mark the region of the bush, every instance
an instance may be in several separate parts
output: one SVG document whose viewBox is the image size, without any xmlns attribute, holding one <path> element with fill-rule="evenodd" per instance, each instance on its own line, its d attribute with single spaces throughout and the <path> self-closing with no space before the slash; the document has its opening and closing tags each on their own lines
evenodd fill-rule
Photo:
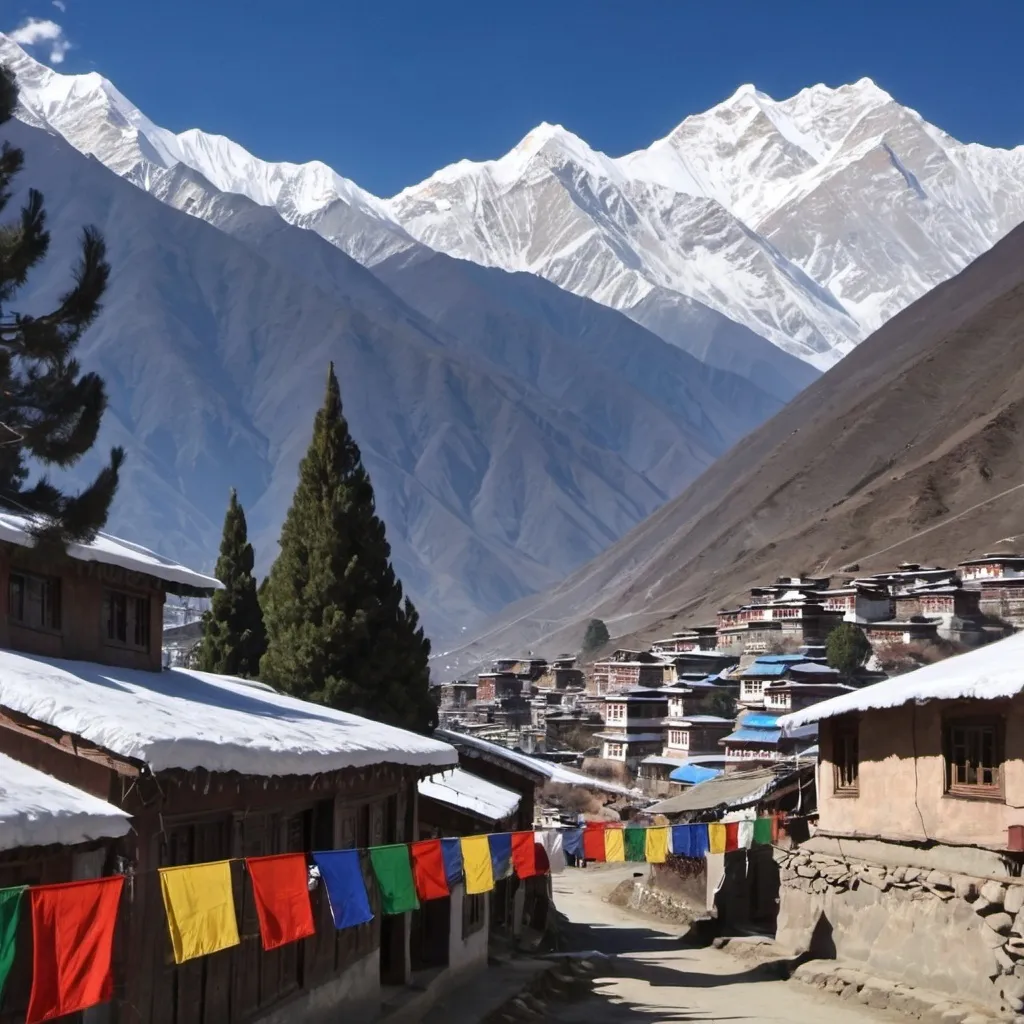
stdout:
<svg viewBox="0 0 1024 1024">
<path fill-rule="evenodd" d="M 844 622 L 831 631 L 827 637 L 826 648 L 827 660 L 830 667 L 847 674 L 852 673 L 863 666 L 872 652 L 871 645 L 862 629 L 852 623 Z"/>
<path fill-rule="evenodd" d="M 588 623 L 583 637 L 582 650 L 585 654 L 594 652 L 609 642 L 610 636 L 605 623 L 601 619 L 593 618 Z"/>
</svg>

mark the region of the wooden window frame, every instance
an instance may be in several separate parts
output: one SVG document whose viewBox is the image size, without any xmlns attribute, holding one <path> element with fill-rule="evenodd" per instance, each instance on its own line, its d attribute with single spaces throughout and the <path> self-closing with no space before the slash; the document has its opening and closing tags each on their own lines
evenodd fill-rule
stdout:
<svg viewBox="0 0 1024 1024">
<path fill-rule="evenodd" d="M 108 587 L 104 588 L 101 605 L 101 632 L 103 643 L 108 646 L 147 653 L 151 650 L 152 640 L 151 618 L 152 612 L 151 595 L 141 594 L 128 590 Z M 111 634 L 111 614 L 110 607 L 113 601 L 123 599 L 125 604 L 124 613 L 124 638 Z M 139 612 L 140 605 L 144 611 L 140 619 Z"/>
<path fill-rule="evenodd" d="M 943 718 L 942 733 L 945 795 L 957 798 L 1004 801 L 1005 759 L 1005 719 L 999 716 L 951 715 Z M 966 775 L 971 764 L 969 748 L 976 742 L 974 753 L 984 757 L 985 733 L 988 733 L 991 764 L 983 764 L 980 760 L 974 769 L 991 773 L 992 782 L 986 783 L 972 783 L 959 780 L 958 773 L 962 769 Z M 953 760 L 962 749 L 965 755 L 963 762 Z M 976 737 L 972 742 L 971 733 Z"/>
<path fill-rule="evenodd" d="M 20 628 L 57 635 L 62 633 L 62 589 L 60 577 L 14 569 L 8 575 L 8 621 Z M 41 585 L 43 592 L 40 596 L 40 622 L 36 623 L 26 621 L 25 614 L 27 587 L 28 581 L 35 581 Z M 19 613 L 15 615 L 14 596 L 15 579 L 22 581 L 20 608 Z M 47 622 L 44 612 L 47 607 L 45 592 L 46 587 L 50 590 L 49 608 L 51 621 Z"/>
<path fill-rule="evenodd" d="M 832 731 L 833 795 L 841 797 L 859 797 L 859 720 L 833 722 Z"/>
</svg>

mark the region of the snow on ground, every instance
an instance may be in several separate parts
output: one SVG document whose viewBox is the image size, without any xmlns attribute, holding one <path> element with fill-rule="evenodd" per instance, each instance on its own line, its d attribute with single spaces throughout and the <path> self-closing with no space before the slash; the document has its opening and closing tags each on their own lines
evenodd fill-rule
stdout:
<svg viewBox="0 0 1024 1024">
<path fill-rule="evenodd" d="M 520 794 L 492 783 L 460 768 L 434 775 L 420 781 L 418 785 L 419 795 L 461 809 L 465 809 L 496 823 L 517 811 L 521 801 Z"/>
<path fill-rule="evenodd" d="M 130 816 L 111 804 L 0 753 L 0 850 L 56 844 L 72 845 L 103 838 L 116 838 L 130 832 Z"/>
<path fill-rule="evenodd" d="M 793 736 L 802 726 L 849 712 L 896 707 L 909 703 L 940 699 L 991 699 L 1012 697 L 1024 691 L 1024 633 L 1019 633 L 988 646 L 929 665 L 906 674 L 861 688 L 782 717 L 778 720 L 786 735 Z"/>
<path fill-rule="evenodd" d="M 346 768 L 384 763 L 443 767 L 457 763 L 457 752 L 447 744 L 347 713 L 282 695 L 264 685 L 230 677 L 180 669 L 153 672 L 118 668 L 91 663 L 38 658 L 0 650 L 0 705 L 73 734 L 116 754 L 145 763 L 152 770 L 204 768 L 208 770 L 258 775 L 308 775 Z"/>
<path fill-rule="evenodd" d="M 99 532 L 95 539 L 88 543 L 74 543 L 67 545 L 67 554 L 74 559 L 118 566 L 132 572 L 143 573 L 170 582 L 207 590 L 222 589 L 222 584 L 215 578 L 201 574 L 134 543 Z M 8 513 L 0 513 L 0 540 L 23 547 L 35 547 L 36 541 L 32 531 L 34 523 L 30 517 Z"/>
</svg>

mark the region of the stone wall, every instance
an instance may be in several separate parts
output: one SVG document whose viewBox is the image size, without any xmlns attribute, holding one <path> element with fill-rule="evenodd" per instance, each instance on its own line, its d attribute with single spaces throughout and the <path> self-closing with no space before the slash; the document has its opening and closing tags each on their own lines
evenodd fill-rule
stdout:
<svg viewBox="0 0 1024 1024">
<path fill-rule="evenodd" d="M 887 866 L 838 855 L 799 850 L 777 853 L 781 882 L 777 943 L 788 950 L 865 965 L 872 974 L 982 1005 L 997 1011 L 1020 1012 L 1024 1007 L 1024 883 L 1018 878 L 1001 881 L 910 866 Z"/>
</svg>

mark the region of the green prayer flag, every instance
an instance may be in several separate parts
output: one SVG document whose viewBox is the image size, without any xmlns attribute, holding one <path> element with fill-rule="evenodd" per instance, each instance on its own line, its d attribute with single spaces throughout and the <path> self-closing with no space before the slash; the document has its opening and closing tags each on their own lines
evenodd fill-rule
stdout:
<svg viewBox="0 0 1024 1024">
<path fill-rule="evenodd" d="M 409 848 L 405 843 L 385 846 L 369 848 L 370 859 L 382 897 L 382 909 L 384 914 L 397 914 L 418 909 L 419 905 L 412 871 Z"/>
<path fill-rule="evenodd" d="M 15 960 L 17 932 L 20 918 L 21 899 L 26 887 L 0 889 L 0 1000 L 2 997 L 7 979 Z"/>
<path fill-rule="evenodd" d="M 757 845 L 770 845 L 772 841 L 772 819 L 769 817 L 760 817 L 755 820 L 754 825 L 753 842 Z"/>
<path fill-rule="evenodd" d="M 646 844 L 646 828 L 640 827 L 625 827 L 625 853 L 626 861 L 639 862 L 644 862 L 646 858 L 645 848 Z"/>
</svg>

